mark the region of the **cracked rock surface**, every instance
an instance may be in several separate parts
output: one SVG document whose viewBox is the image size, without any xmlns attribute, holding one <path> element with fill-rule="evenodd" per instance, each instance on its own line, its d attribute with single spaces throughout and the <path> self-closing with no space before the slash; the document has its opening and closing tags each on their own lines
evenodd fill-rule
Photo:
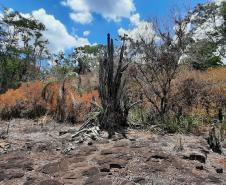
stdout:
<svg viewBox="0 0 226 185">
<path fill-rule="evenodd" d="M 0 139 L 0 185 L 122 185 L 149 184 L 154 185 L 195 184 L 199 185 L 226 184 L 226 157 L 212 152 L 209 148 L 206 141 L 203 136 L 183 135 L 158 135 L 151 133 L 139 131 L 128 131 L 128 139 L 123 139 L 120 137 L 108 141 L 106 133 L 102 133 L 99 137 L 99 139 L 85 142 L 76 142 L 76 138 L 71 140 L 72 133 L 58 134 L 63 130 L 78 129 L 75 127 L 54 123 L 42 126 L 37 125 L 33 120 L 11 120 L 9 134 L 5 139 Z M 7 121 L 0 124 L 0 129 L 4 130 L 8 125 Z M 181 150 L 176 150 L 176 148 L 184 148 Z M 177 145 L 182 143 L 183 147 Z"/>
</svg>

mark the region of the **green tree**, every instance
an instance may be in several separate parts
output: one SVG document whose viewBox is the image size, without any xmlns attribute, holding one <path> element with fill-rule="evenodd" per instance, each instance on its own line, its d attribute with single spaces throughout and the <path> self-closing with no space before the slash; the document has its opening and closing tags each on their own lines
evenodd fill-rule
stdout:
<svg viewBox="0 0 226 185">
<path fill-rule="evenodd" d="M 35 79 L 40 71 L 40 67 L 41 61 L 48 57 L 48 53 L 47 46 L 48 41 L 44 39 L 42 33 L 45 29 L 44 25 L 36 20 L 32 17 L 26 18 L 18 12 L 10 11 L 12 10 L 5 9 L 3 13 L 3 17 L 0 21 L 0 77 L 0 88 L 2 92 L 3 92 L 9 88 L 13 88 L 18 86 L 22 81 L 26 81 Z"/>
<path fill-rule="evenodd" d="M 209 3 L 199 5 L 192 11 L 190 11 L 184 21 L 190 28 L 188 35 L 189 35 L 190 39 L 186 49 L 187 54 L 192 65 L 196 69 L 204 70 L 210 67 L 215 67 L 223 65 L 222 61 L 222 57 L 225 57 L 226 31 L 226 3 L 222 3 L 219 7 L 215 2 Z"/>
<path fill-rule="evenodd" d="M 215 67 L 223 65 L 222 61 L 220 56 L 214 55 L 214 52 L 216 52 L 218 46 L 215 43 L 207 41 L 208 40 L 202 40 L 191 44 L 191 45 L 189 49 L 190 61 L 192 65 L 195 69 L 201 70 L 205 70 L 211 67 Z"/>
</svg>

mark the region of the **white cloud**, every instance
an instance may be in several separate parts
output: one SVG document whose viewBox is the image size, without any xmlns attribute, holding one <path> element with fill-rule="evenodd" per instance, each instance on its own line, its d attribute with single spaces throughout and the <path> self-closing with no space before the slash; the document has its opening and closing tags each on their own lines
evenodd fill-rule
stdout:
<svg viewBox="0 0 226 185">
<path fill-rule="evenodd" d="M 136 10 L 133 0 L 83 0 L 63 0 L 61 5 L 67 6 L 71 8 L 73 12 L 69 16 L 76 22 L 84 24 L 86 23 L 90 23 L 93 19 L 93 18 L 92 14 L 95 13 L 100 15 L 104 18 L 110 21 L 116 21 L 116 22 L 121 20 L 121 18 L 129 18 L 134 11 Z"/>
<path fill-rule="evenodd" d="M 135 14 L 130 17 L 130 20 L 132 28 L 131 29 L 127 29 L 121 28 L 118 30 L 118 34 L 121 36 L 125 35 L 123 34 L 129 35 L 127 36 L 131 38 L 135 41 L 141 41 L 141 39 L 145 40 L 147 43 L 152 41 L 156 36 L 155 31 L 153 27 L 153 24 L 150 22 L 140 20 L 140 16 L 139 14 Z"/>
<path fill-rule="evenodd" d="M 130 21 L 132 25 L 138 26 L 140 22 L 140 15 L 141 14 L 137 13 L 135 14 L 130 17 Z"/>
<path fill-rule="evenodd" d="M 83 36 L 85 37 L 89 36 L 91 32 L 88 30 L 83 32 Z"/>
<path fill-rule="evenodd" d="M 52 15 L 47 14 L 45 10 L 44 9 L 40 9 L 32 12 L 33 17 L 38 20 L 46 26 L 46 30 L 43 32 L 43 36 L 47 39 L 48 39 L 49 43 L 48 47 L 51 53 L 56 53 L 60 51 L 64 51 L 66 49 L 70 49 L 70 48 L 82 46 L 90 44 L 87 38 L 83 38 L 76 36 L 78 35 L 73 36 L 70 34 L 68 32 L 66 28 L 63 23 L 58 20 Z M 30 14 L 22 14 L 25 16 L 30 16 Z"/>
<path fill-rule="evenodd" d="M 73 21 L 78 22 L 82 24 L 86 24 L 91 23 L 93 19 L 92 15 L 88 12 L 79 12 L 77 13 L 70 13 L 70 17 Z"/>
</svg>

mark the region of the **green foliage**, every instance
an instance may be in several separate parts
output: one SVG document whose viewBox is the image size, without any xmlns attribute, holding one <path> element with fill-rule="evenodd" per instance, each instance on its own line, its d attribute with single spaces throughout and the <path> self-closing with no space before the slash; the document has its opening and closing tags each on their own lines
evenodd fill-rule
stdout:
<svg viewBox="0 0 226 185">
<path fill-rule="evenodd" d="M 168 133 L 180 133 L 180 126 L 177 121 L 173 120 L 171 122 L 170 120 L 167 124 L 163 124 L 162 126 L 164 131 L 166 131 Z"/>
<path fill-rule="evenodd" d="M 128 117 L 129 122 L 136 123 L 146 124 L 148 120 L 148 115 L 146 111 L 141 107 L 137 107 L 131 110 L 130 111 Z"/>
<path fill-rule="evenodd" d="M 54 64 L 51 68 L 49 72 L 49 75 L 55 79 L 57 81 L 61 81 L 68 77 L 73 76 L 75 76 L 77 72 L 77 68 L 76 63 L 67 56 L 62 52 L 61 52 L 56 55 L 53 56 L 53 60 L 52 58 Z"/>
<path fill-rule="evenodd" d="M 192 56 L 192 64 L 195 69 L 204 70 L 205 70 L 211 67 L 218 67 L 222 65 L 223 65 L 220 56 L 215 56 L 214 53 L 217 49 L 217 45 L 215 43 L 207 41 L 208 40 L 204 40 L 194 43 L 191 47 L 190 52 Z"/>
<path fill-rule="evenodd" d="M 76 49 L 84 52 L 84 53 L 98 55 L 100 50 L 103 49 L 103 45 L 98 45 L 90 46 L 89 45 L 82 47 Z"/>
<path fill-rule="evenodd" d="M 191 130 L 198 127 L 196 126 L 202 125 L 202 119 L 200 117 L 192 116 L 187 116 L 185 117 L 181 117 L 178 119 L 173 118 L 169 119 L 168 118 L 168 122 L 162 125 L 163 129 L 168 133 L 190 133 L 193 131 Z"/>
<path fill-rule="evenodd" d="M 48 51 L 46 46 L 48 42 L 42 38 L 41 32 L 45 30 L 45 26 L 36 20 L 32 18 L 26 18 L 22 16 L 19 12 L 14 12 L 10 10 L 6 9 L 3 13 L 3 17 L 0 21 L 0 91 L 3 92 L 9 88 L 13 88 L 18 86 L 21 81 L 26 81 L 35 79 L 40 71 L 38 65 L 40 61 L 48 57 Z"/>
<path fill-rule="evenodd" d="M 188 55 L 191 56 L 191 64 L 195 69 L 204 70 L 210 67 L 217 67 L 223 65 L 222 60 L 222 56 L 225 56 L 226 52 L 225 44 L 226 42 L 226 22 L 219 24 L 219 19 L 222 15 L 225 21 L 226 19 L 226 2 L 222 2 L 219 7 L 216 2 L 200 4 L 194 8 L 194 10 L 188 13 L 188 16 L 183 20 L 187 24 L 191 24 L 189 33 L 190 39 L 190 43 L 187 48 L 189 48 Z M 197 37 L 200 36 L 196 34 L 201 32 L 206 35 L 199 38 Z M 204 31 L 200 30 L 200 28 L 205 29 Z M 193 35 L 197 36 L 194 40 Z M 209 24 L 210 28 L 207 28 Z"/>
<path fill-rule="evenodd" d="M 202 124 L 202 120 L 198 117 L 190 116 L 186 116 L 188 117 L 182 117 L 180 120 L 180 124 L 183 131 L 183 132 L 188 133 L 189 133 L 193 130 L 192 129 L 197 127 L 197 126 Z"/>
</svg>

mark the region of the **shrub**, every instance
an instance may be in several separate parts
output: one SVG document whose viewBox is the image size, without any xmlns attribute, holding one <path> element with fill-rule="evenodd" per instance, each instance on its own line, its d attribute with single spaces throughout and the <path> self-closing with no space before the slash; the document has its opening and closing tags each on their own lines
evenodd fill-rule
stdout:
<svg viewBox="0 0 226 185">
<path fill-rule="evenodd" d="M 132 123 L 147 124 L 148 119 L 148 115 L 144 107 L 139 107 L 141 106 L 137 107 L 133 109 L 132 108 L 129 112 L 128 119 L 128 121 Z"/>
<path fill-rule="evenodd" d="M 200 117 L 196 116 L 183 116 L 185 117 L 181 117 L 178 119 L 172 118 L 167 121 L 169 122 L 163 125 L 162 124 L 163 129 L 168 133 L 185 133 L 185 134 L 193 132 L 193 130 L 197 129 L 198 127 L 203 125 L 202 119 Z"/>
<path fill-rule="evenodd" d="M 45 114 L 47 109 L 46 108 L 45 102 L 42 100 L 40 95 L 42 84 L 40 81 L 33 81 L 35 82 L 28 83 L 24 83 L 17 89 L 12 89 L 8 90 L 5 94 L 0 95 L 0 117 L 7 120 L 13 118 L 34 118 Z"/>
<path fill-rule="evenodd" d="M 34 118 L 39 117 L 46 114 L 50 114 L 55 118 L 57 110 L 58 104 L 58 93 L 60 85 L 58 82 L 54 82 L 46 84 L 40 81 L 34 81 L 29 83 L 24 83 L 17 89 L 12 89 L 8 90 L 5 94 L 0 95 L 0 118 L 8 120 L 12 118 Z M 84 92 L 81 94 L 76 92 L 73 87 L 71 81 L 67 81 L 66 83 L 65 102 L 65 106 L 61 108 L 65 111 L 66 117 L 64 121 L 67 121 L 73 123 L 82 122 L 85 118 L 90 109 L 93 96 L 98 101 L 98 90 Z M 44 88 L 46 93 L 42 94 L 42 93 Z"/>
</svg>

